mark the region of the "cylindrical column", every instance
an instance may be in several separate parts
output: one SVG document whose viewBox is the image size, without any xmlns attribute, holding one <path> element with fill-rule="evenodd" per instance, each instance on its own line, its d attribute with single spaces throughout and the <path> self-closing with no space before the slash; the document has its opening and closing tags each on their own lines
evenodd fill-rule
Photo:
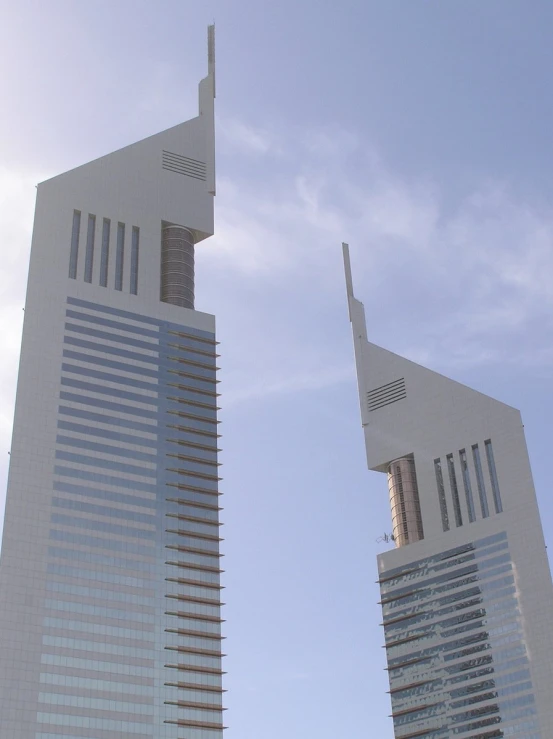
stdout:
<svg viewBox="0 0 553 739">
<path fill-rule="evenodd" d="M 392 517 L 393 533 L 396 546 L 399 547 L 424 539 L 422 521 L 414 461 L 410 458 L 402 458 L 392 462 L 388 467 L 388 482 Z"/>
<path fill-rule="evenodd" d="M 162 228 L 161 263 L 161 301 L 187 308 L 194 309 L 194 239 L 191 231 L 181 226 L 167 225 Z"/>
</svg>

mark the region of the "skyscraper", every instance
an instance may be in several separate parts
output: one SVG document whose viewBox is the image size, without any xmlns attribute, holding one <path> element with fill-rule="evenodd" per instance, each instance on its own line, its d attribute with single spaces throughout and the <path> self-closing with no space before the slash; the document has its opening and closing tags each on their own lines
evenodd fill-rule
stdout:
<svg viewBox="0 0 553 739">
<path fill-rule="evenodd" d="M 550 739 L 553 735 L 553 638 L 552 633 L 553 589 L 521 420 L 519 411 L 368 342 L 363 305 L 354 298 L 348 248 L 344 245 L 347 291 L 353 336 L 368 467 L 387 476 L 395 548 L 378 556 L 378 569 L 394 729 L 397 739 L 497 739 Z"/>
<path fill-rule="evenodd" d="M 199 84 L 199 116 L 38 185 L 0 570 L 0 736 L 4 739 L 217 739 L 222 736 L 222 703 L 216 346 L 214 317 L 194 310 L 194 247 L 213 233 L 215 60 L 213 26 L 208 31 L 209 74 Z"/>
</svg>

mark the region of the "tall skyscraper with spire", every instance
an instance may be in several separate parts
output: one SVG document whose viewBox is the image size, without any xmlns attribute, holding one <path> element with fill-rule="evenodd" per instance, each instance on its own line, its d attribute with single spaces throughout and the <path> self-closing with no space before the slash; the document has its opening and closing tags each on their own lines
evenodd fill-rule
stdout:
<svg viewBox="0 0 553 739">
<path fill-rule="evenodd" d="M 209 74 L 199 84 L 199 116 L 38 185 L 0 569 L 0 737 L 9 739 L 220 739 L 222 732 L 219 495 L 215 318 L 194 309 L 194 246 L 212 235 L 215 187 L 214 124 L 215 70 L 214 27 L 208 29 Z"/>
<path fill-rule="evenodd" d="M 553 589 L 522 424 L 519 411 L 375 345 L 368 341 L 363 304 L 354 298 L 348 247 L 343 245 L 350 319 L 352 326 L 368 468 L 387 476 L 395 548 L 377 557 L 395 739 L 551 739 L 553 735 L 553 635 L 551 627 Z"/>
</svg>

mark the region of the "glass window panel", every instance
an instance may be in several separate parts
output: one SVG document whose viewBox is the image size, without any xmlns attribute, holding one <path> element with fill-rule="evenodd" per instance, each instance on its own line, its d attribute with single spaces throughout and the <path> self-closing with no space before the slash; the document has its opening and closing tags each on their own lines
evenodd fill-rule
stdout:
<svg viewBox="0 0 553 739">
<path fill-rule="evenodd" d="M 84 278 L 85 282 L 92 283 L 93 268 L 94 250 L 95 235 L 96 215 L 89 214 L 88 218 L 87 239 L 85 257 L 85 265 Z"/>
<path fill-rule="evenodd" d="M 81 215 L 80 211 L 75 210 L 73 214 L 71 241 L 69 267 L 69 278 L 76 279 L 77 275 L 78 253 L 80 229 Z"/>
<path fill-rule="evenodd" d="M 115 277 L 115 282 L 114 286 L 116 290 L 121 291 L 123 283 L 124 250 L 125 234 L 125 224 L 122 223 L 118 223 L 117 234 Z"/>
<path fill-rule="evenodd" d="M 482 517 L 485 518 L 489 516 L 489 512 L 487 498 L 482 469 L 479 448 L 477 444 L 472 446 L 473 457 L 476 473 L 479 496 L 481 507 Z"/>
<path fill-rule="evenodd" d="M 449 530 L 449 522 L 443 477 L 442 468 L 440 459 L 435 459 L 434 463 L 439 502 L 442 522 L 442 527 L 444 532 Z"/>
<path fill-rule="evenodd" d="M 108 281 L 109 250 L 110 242 L 110 229 L 111 223 L 109 219 L 103 218 L 102 237 L 102 244 L 100 268 L 100 286 L 107 287 Z"/>
<path fill-rule="evenodd" d="M 132 229 L 131 252 L 130 286 L 130 293 L 135 295 L 137 294 L 138 282 L 139 256 L 139 228 L 134 226 Z"/>
<path fill-rule="evenodd" d="M 491 440 L 485 441 L 485 446 L 488 466 L 492 487 L 492 491 L 496 513 L 501 513 L 503 510 L 499 485 Z"/>
</svg>

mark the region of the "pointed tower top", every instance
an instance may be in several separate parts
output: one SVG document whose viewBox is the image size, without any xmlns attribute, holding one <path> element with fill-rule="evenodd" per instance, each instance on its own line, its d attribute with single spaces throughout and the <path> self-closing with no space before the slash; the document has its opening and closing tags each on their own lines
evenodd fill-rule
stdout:
<svg viewBox="0 0 553 739">
<path fill-rule="evenodd" d="M 216 98 L 215 73 L 215 65 L 216 61 L 215 50 L 215 24 L 213 24 L 208 26 L 208 75 L 212 77 L 213 81 L 213 97 Z"/>
</svg>

